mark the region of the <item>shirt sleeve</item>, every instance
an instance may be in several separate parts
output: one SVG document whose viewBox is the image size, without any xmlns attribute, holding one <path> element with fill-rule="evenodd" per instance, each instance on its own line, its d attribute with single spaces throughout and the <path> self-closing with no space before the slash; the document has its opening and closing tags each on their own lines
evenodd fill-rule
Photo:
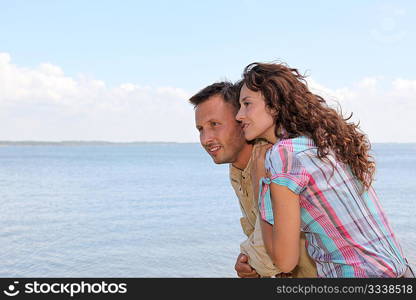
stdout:
<svg viewBox="0 0 416 300">
<path fill-rule="evenodd" d="M 292 191 L 297 194 L 300 194 L 306 187 L 309 181 L 309 175 L 297 156 L 295 152 L 291 151 L 290 147 L 279 145 L 277 145 L 268 152 L 266 156 L 266 163 L 265 165 L 267 170 L 271 175 L 270 180 L 274 183 L 288 187 Z"/>
<path fill-rule="evenodd" d="M 269 150 L 266 154 L 265 165 L 266 170 L 270 173 L 270 177 L 266 178 L 266 177 L 260 179 L 259 186 L 259 193 L 258 202 L 260 214 L 263 220 L 264 220 L 271 224 L 274 224 L 271 198 L 270 193 L 270 184 L 273 183 L 287 187 L 296 194 L 300 194 L 306 187 L 309 181 L 309 175 L 308 173 L 294 152 L 288 147 L 280 145 L 276 145 Z"/>
</svg>

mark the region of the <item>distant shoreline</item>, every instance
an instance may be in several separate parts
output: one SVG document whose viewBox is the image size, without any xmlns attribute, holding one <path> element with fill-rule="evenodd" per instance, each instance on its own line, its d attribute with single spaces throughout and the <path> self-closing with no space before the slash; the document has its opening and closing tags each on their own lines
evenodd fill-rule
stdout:
<svg viewBox="0 0 416 300">
<path fill-rule="evenodd" d="M 137 141 L 133 142 L 122 142 L 100 141 L 42 141 L 0 141 L 0 146 L 89 146 L 98 145 L 96 146 L 115 145 L 136 145 L 159 144 L 195 144 L 198 142 L 168 142 L 158 141 L 152 142 L 140 141 L 142 142 Z"/>
<path fill-rule="evenodd" d="M 123 142 L 101 141 L 0 141 L 0 146 L 97 146 L 132 145 L 136 145 L 169 144 L 199 144 L 199 142 L 177 142 L 155 141 L 143 141 Z M 416 142 L 380 142 L 375 142 L 371 144 L 396 145 L 416 145 Z"/>
</svg>

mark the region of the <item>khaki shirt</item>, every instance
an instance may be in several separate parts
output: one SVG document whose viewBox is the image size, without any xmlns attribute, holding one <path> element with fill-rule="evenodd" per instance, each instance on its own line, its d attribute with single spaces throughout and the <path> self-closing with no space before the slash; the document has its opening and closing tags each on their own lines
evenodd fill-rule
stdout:
<svg viewBox="0 0 416 300">
<path fill-rule="evenodd" d="M 239 169 L 230 164 L 230 171 L 229 169 L 231 183 L 239 201 L 240 206 L 243 216 L 240 220 L 242 228 L 248 239 L 241 243 L 240 247 L 241 253 L 245 254 L 249 257 L 248 262 L 257 272 L 261 277 L 271 277 L 281 273 L 274 265 L 271 259 L 267 253 L 263 242 L 260 224 L 260 220 L 257 201 L 257 197 L 253 197 L 253 193 L 251 179 L 251 172 L 252 160 L 251 157 L 244 171 Z M 306 277 L 316 277 L 316 265 L 306 252 L 305 243 L 305 238 L 304 233 L 301 233 L 300 241 L 301 245 L 300 250 L 300 258 L 298 266 L 292 272 L 293 277 L 303 278 Z M 258 147 L 259 143 L 252 147 Z"/>
</svg>

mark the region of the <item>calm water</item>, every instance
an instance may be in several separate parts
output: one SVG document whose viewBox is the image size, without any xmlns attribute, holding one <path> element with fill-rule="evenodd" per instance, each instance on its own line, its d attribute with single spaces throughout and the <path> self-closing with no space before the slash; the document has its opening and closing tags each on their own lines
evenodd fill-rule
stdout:
<svg viewBox="0 0 416 300">
<path fill-rule="evenodd" d="M 234 277 L 234 264 L 239 251 L 239 244 L 244 238 L 239 224 L 240 210 L 228 179 L 228 165 L 215 165 L 198 144 L 144 144 L 139 145 L 85 146 L 14 146 L 0 147 L 0 187 L 1 191 L 0 240 L 0 277 Z M 374 149 L 378 167 L 375 186 L 392 225 L 408 257 L 414 266 L 416 261 L 416 220 L 414 216 L 416 209 L 416 144 L 374 144 Z"/>
</svg>

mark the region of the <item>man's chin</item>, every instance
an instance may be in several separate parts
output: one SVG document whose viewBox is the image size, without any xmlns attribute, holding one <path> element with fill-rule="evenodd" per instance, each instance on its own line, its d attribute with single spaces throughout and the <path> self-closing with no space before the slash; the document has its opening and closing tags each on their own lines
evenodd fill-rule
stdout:
<svg viewBox="0 0 416 300">
<path fill-rule="evenodd" d="M 222 164 L 225 163 L 221 160 L 217 158 L 212 157 L 214 163 L 217 164 Z"/>
<path fill-rule="evenodd" d="M 222 157 L 213 157 L 212 155 L 213 162 L 216 164 L 226 164 L 234 162 L 231 160 L 233 159 L 229 159 Z"/>
</svg>

